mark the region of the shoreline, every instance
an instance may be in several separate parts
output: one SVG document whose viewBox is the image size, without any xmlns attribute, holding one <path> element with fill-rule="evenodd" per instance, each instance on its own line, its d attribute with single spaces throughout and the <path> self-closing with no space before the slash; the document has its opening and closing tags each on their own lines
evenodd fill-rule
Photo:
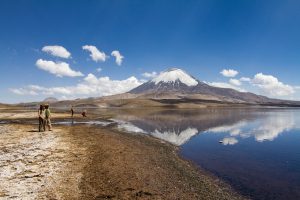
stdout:
<svg viewBox="0 0 300 200">
<path fill-rule="evenodd" d="M 128 133 L 114 129 L 113 125 L 106 127 L 78 124 L 72 126 L 54 125 L 54 132 L 34 132 L 38 127 L 24 123 L 22 118 L 17 124 L 0 124 L 0 130 L 5 130 L 0 135 L 0 151 L 6 150 L 3 155 L 17 154 L 18 159 L 29 166 L 36 159 L 30 154 L 18 155 L 18 149 L 24 149 L 24 144 L 18 144 L 20 139 L 33 138 L 40 138 L 35 143 L 26 147 L 28 152 L 44 152 L 42 163 L 37 163 L 30 173 L 26 166 L 22 169 L 18 169 L 22 175 L 13 176 L 9 179 L 14 181 L 12 186 L 22 179 L 29 180 L 27 184 L 32 193 L 26 195 L 33 197 L 34 195 L 40 199 L 124 199 L 244 199 L 227 184 L 182 157 L 178 153 L 179 148 L 173 145 L 147 135 L 135 134 Z M 31 149 L 43 139 L 52 141 L 48 138 L 52 138 L 53 144 L 49 147 L 40 146 L 38 150 Z M 14 192 L 5 190 L 0 184 L 0 197 L 7 198 Z M 13 137 L 17 141 L 13 143 L 11 139 L 5 144 L 3 137 Z M 53 116 L 70 118 L 69 115 L 55 113 Z M 37 187 L 30 184 L 32 180 L 38 183 L 44 183 Z M 23 117 L 17 114 L 9 120 L 17 120 Z M 53 170 L 51 177 L 46 172 L 49 167 Z M 15 163 L 5 164 L 13 169 Z M 39 166 L 45 162 L 44 168 Z M 30 117 L 25 120 L 35 120 Z M 5 177 L 0 176 L 3 181 Z"/>
</svg>

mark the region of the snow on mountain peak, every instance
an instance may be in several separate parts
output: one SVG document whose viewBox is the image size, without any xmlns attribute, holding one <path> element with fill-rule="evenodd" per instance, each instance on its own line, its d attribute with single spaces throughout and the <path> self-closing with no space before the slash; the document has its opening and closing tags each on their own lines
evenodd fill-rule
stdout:
<svg viewBox="0 0 300 200">
<path fill-rule="evenodd" d="M 157 84 L 160 82 L 170 83 L 171 82 L 176 82 L 177 80 L 188 86 L 195 86 L 198 84 L 197 80 L 196 80 L 192 77 L 182 70 L 177 68 L 172 68 L 168 70 L 160 73 L 158 76 L 151 80 L 152 83 L 153 81 L 156 85 Z"/>
</svg>

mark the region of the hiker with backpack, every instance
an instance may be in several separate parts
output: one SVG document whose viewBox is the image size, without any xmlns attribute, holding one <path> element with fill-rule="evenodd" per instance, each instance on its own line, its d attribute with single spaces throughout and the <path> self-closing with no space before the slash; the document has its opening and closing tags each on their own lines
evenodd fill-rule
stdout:
<svg viewBox="0 0 300 200">
<path fill-rule="evenodd" d="M 49 131 L 52 131 L 51 118 L 51 112 L 49 108 L 49 104 L 46 104 L 45 107 L 45 124 L 44 126 L 46 131 L 46 126 L 47 126 Z"/>
</svg>

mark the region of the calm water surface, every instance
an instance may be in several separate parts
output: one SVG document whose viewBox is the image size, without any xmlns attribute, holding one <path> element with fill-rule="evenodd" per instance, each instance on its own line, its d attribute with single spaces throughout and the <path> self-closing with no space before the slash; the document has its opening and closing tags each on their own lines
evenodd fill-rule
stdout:
<svg viewBox="0 0 300 200">
<path fill-rule="evenodd" d="M 133 112 L 118 111 L 115 119 L 118 123 L 119 128 L 131 132 L 138 132 L 151 135 L 181 147 L 181 155 L 184 157 L 193 161 L 200 166 L 218 176 L 230 184 L 241 193 L 254 199 L 300 199 L 300 110 L 294 109 L 207 109 L 205 110 L 191 110 L 139 111 Z"/>
</svg>

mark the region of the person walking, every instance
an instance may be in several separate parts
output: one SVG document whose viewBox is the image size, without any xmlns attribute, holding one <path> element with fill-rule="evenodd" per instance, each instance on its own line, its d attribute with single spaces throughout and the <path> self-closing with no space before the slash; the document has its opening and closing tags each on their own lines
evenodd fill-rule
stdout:
<svg viewBox="0 0 300 200">
<path fill-rule="evenodd" d="M 48 128 L 49 131 L 52 131 L 51 118 L 51 112 L 49 108 L 49 106 L 47 103 L 45 106 L 45 121 L 46 123 L 45 124 Z"/>
<path fill-rule="evenodd" d="M 39 124 L 39 132 L 44 131 L 45 131 L 45 117 L 44 119 L 45 115 L 45 107 L 42 105 L 41 104 L 38 110 Z"/>
</svg>

